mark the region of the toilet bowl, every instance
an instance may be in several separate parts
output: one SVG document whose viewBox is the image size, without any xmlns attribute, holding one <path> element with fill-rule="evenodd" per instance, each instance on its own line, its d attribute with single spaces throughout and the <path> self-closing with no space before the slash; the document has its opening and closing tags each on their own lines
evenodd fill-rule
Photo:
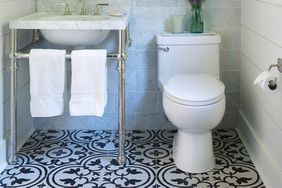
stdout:
<svg viewBox="0 0 282 188">
<path fill-rule="evenodd" d="M 199 173 L 211 170 L 215 167 L 215 162 L 213 152 L 211 130 L 219 124 L 225 112 L 225 103 L 224 86 L 221 81 L 217 80 L 210 75 L 196 74 L 191 75 L 187 74 L 188 75 L 175 75 L 164 84 L 163 97 L 163 105 L 165 113 L 170 121 L 178 128 L 178 133 L 175 135 L 173 145 L 173 155 L 174 161 L 177 167 L 186 172 Z"/>
<path fill-rule="evenodd" d="M 225 89 L 224 85 L 219 79 L 219 51 L 220 35 L 213 33 L 204 33 L 195 35 L 191 34 L 161 34 L 157 36 L 158 52 L 158 76 L 159 86 L 162 92 L 164 112 L 173 125 L 177 127 L 178 131 L 174 138 L 173 145 L 173 158 L 175 163 L 178 168 L 186 172 L 195 173 L 200 173 L 212 170 L 215 166 L 215 161 L 213 151 L 211 131 L 219 124 L 223 117 L 225 110 L 225 104 L 226 104 L 224 91 Z"/>
</svg>

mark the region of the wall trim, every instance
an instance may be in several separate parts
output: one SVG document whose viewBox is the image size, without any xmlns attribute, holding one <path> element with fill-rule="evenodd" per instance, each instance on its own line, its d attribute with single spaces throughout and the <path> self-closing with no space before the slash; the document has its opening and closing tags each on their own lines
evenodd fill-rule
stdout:
<svg viewBox="0 0 282 188">
<path fill-rule="evenodd" d="M 241 110 L 239 110 L 239 124 L 236 130 L 238 133 L 251 158 L 263 181 L 266 188 L 276 188 L 281 186 L 282 184 L 282 174 L 275 162 L 274 160 L 267 150 L 267 148 L 257 134 Z"/>
</svg>

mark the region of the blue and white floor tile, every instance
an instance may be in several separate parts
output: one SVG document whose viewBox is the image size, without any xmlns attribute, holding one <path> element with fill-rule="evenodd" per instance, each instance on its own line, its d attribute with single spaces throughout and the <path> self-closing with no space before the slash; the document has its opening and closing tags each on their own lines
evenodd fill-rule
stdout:
<svg viewBox="0 0 282 188">
<path fill-rule="evenodd" d="M 30 138 L 19 152 L 19 163 L 16 165 L 9 165 L 2 173 L 0 177 L 0 187 L 11 188 L 124 188 L 171 188 L 175 187 L 180 188 L 263 188 L 265 187 L 248 154 L 237 134 L 234 130 L 215 130 L 213 133 L 213 142 L 216 159 L 216 168 L 210 172 L 198 174 L 185 173 L 177 168 L 174 164 L 172 157 L 172 142 L 175 131 L 164 130 L 154 131 L 128 131 L 126 134 L 126 166 L 119 166 L 116 160 L 118 149 L 118 135 L 117 131 L 101 131 L 89 130 L 79 131 L 57 130 L 37 130 Z"/>
</svg>

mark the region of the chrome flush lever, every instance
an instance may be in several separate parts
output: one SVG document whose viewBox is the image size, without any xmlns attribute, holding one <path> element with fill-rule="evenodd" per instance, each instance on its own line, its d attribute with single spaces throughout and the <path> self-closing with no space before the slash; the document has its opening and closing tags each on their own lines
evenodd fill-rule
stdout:
<svg viewBox="0 0 282 188">
<path fill-rule="evenodd" d="M 170 50 L 169 47 L 164 47 L 166 48 L 160 47 L 157 49 L 164 51 L 164 52 L 168 52 Z"/>
</svg>

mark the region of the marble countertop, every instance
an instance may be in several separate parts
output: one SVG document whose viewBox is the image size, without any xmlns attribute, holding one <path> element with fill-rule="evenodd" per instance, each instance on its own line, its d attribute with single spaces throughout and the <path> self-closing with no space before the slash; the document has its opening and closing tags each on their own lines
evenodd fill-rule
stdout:
<svg viewBox="0 0 282 188">
<path fill-rule="evenodd" d="M 87 15 L 83 16 L 77 15 L 63 15 L 56 13 L 36 13 L 17 19 L 13 20 L 9 22 L 10 29 L 48 29 L 71 30 L 90 30 L 88 29 L 95 30 L 121 30 L 126 28 L 129 22 L 130 18 L 130 14 L 125 14 L 121 16 L 97 16 Z"/>
</svg>

